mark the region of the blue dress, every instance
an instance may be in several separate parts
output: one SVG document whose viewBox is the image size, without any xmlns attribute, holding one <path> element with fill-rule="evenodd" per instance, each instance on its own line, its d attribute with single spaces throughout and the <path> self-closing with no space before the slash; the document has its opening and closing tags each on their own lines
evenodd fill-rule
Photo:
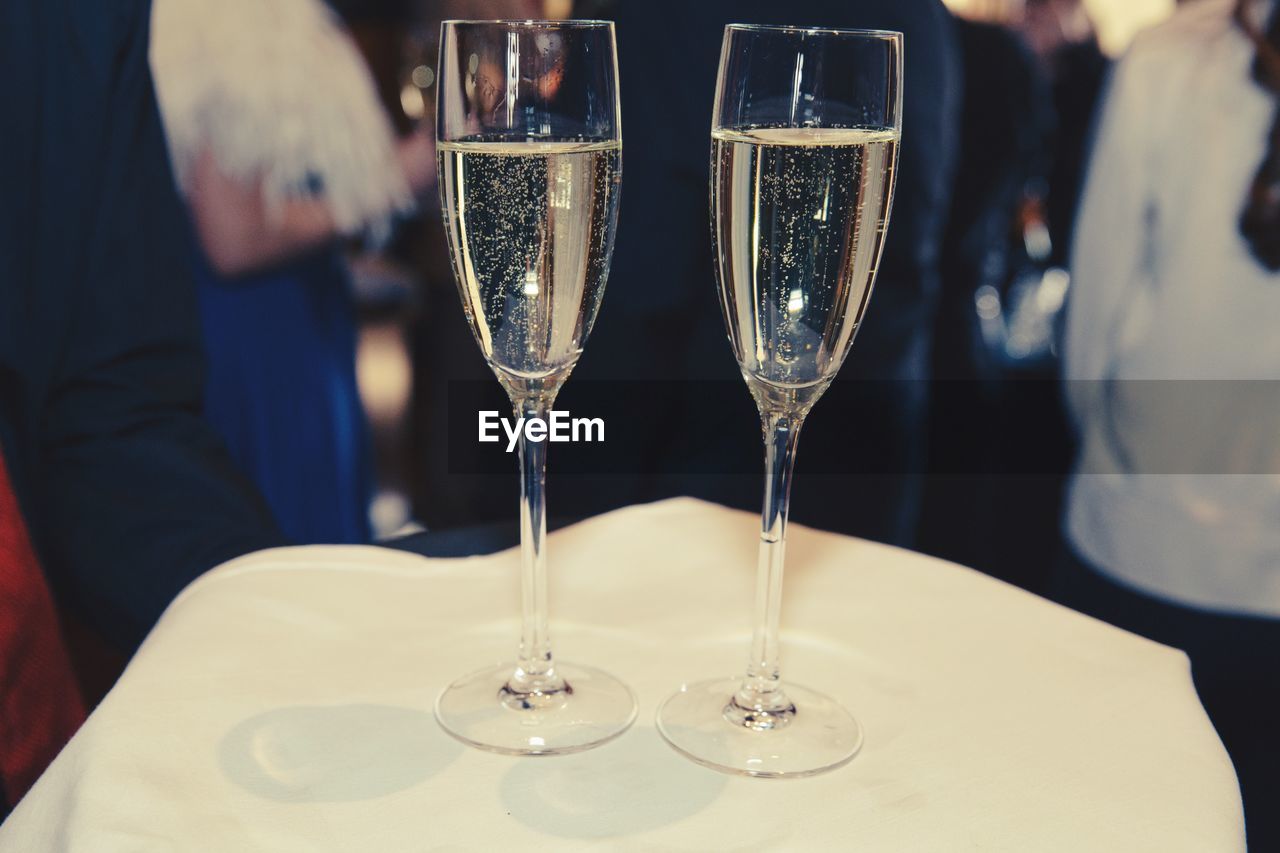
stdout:
<svg viewBox="0 0 1280 853">
<path fill-rule="evenodd" d="M 235 461 L 263 493 L 283 532 L 297 543 L 362 543 L 370 540 L 368 514 L 371 486 L 367 424 L 356 384 L 354 311 L 346 268 L 335 247 L 266 272 L 229 280 L 220 277 L 197 249 L 195 266 L 207 359 L 206 416 L 225 441 Z"/>
</svg>

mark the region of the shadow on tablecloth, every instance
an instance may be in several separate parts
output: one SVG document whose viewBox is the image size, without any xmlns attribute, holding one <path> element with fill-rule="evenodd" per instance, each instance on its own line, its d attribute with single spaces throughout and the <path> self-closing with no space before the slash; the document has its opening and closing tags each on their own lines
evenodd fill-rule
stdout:
<svg viewBox="0 0 1280 853">
<path fill-rule="evenodd" d="M 442 732 L 429 712 L 416 709 L 368 704 L 350 704 L 335 706 L 291 706 L 274 709 L 249 718 L 234 726 L 218 744 L 218 757 L 223 773 L 236 785 L 257 796 L 279 802 L 321 803 L 369 800 L 407 789 L 438 773 L 462 753 L 463 746 Z"/>
<path fill-rule="evenodd" d="M 632 835 L 679 822 L 704 810 L 718 799 L 730 777 L 692 764 L 667 747 L 653 728 L 636 727 L 615 742 L 587 752 L 549 759 L 519 760 L 500 781 L 500 798 L 511 815 L 533 829 L 563 838 L 596 839 Z"/>
</svg>

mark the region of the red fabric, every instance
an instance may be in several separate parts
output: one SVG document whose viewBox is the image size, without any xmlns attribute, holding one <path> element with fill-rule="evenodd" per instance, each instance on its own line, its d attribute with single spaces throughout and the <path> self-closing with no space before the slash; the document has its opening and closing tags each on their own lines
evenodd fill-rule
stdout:
<svg viewBox="0 0 1280 853">
<path fill-rule="evenodd" d="M 53 600 L 29 538 L 3 459 L 0 453 L 0 782 L 5 800 L 12 804 L 22 797 L 83 721 L 85 711 L 59 627 Z"/>
</svg>

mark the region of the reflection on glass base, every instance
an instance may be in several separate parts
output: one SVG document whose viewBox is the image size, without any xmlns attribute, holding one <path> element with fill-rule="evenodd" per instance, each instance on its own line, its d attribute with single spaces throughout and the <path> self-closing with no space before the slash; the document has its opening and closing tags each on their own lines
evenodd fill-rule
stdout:
<svg viewBox="0 0 1280 853">
<path fill-rule="evenodd" d="M 638 714 L 635 697 L 626 685 L 601 670 L 556 662 L 556 670 L 566 683 L 566 689 L 553 694 L 527 694 L 520 700 L 507 688 L 516 664 L 506 664 L 485 669 L 459 679 L 443 691 L 436 701 L 435 716 L 444 731 L 472 747 L 512 755 L 547 755 L 571 753 L 589 749 L 617 737 L 629 728 Z"/>
<path fill-rule="evenodd" d="M 707 681 L 687 685 L 667 699 L 657 711 L 657 729 L 674 749 L 697 763 L 722 772 L 768 778 L 788 778 L 808 776 L 836 769 L 850 761 L 863 745 L 863 728 L 836 700 L 806 688 L 787 683 L 784 690 L 797 709 L 784 725 L 761 729 L 747 719 L 731 723 L 731 702 L 743 681 L 739 678 Z"/>
</svg>

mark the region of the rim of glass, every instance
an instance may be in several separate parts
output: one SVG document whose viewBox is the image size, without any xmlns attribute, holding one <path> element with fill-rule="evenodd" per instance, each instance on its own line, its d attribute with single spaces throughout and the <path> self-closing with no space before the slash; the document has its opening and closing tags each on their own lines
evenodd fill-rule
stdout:
<svg viewBox="0 0 1280 853">
<path fill-rule="evenodd" d="M 599 19 L 448 19 L 441 21 L 441 26 L 472 25 L 496 25 L 547 28 L 589 28 L 612 27 L 615 22 Z"/>
<path fill-rule="evenodd" d="M 725 31 L 794 33 L 803 34 L 818 34 L 848 36 L 859 36 L 873 39 L 892 40 L 903 40 L 903 33 L 899 31 L 879 29 L 839 28 L 820 26 L 782 25 L 730 23 L 725 26 Z"/>
</svg>

